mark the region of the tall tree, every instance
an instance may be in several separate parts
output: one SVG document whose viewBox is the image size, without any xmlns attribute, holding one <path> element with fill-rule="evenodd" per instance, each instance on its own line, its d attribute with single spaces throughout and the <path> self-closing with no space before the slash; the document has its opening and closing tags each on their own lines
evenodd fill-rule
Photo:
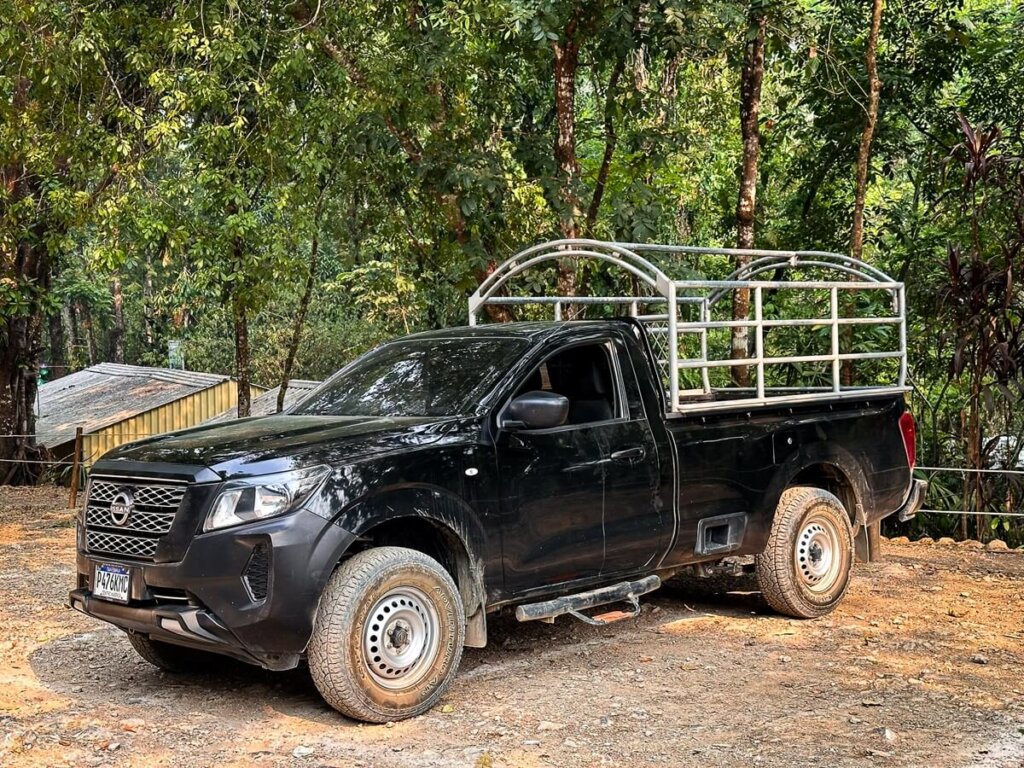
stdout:
<svg viewBox="0 0 1024 768">
<path fill-rule="evenodd" d="M 559 214 L 561 234 L 567 238 L 575 238 L 579 235 L 581 214 L 578 190 L 580 168 L 576 150 L 576 82 L 579 63 L 580 42 L 583 32 L 580 27 L 584 12 L 582 5 L 575 6 L 561 34 L 552 43 L 553 59 L 554 107 L 556 127 L 554 146 L 554 156 L 559 189 Z M 570 296 L 575 289 L 574 280 L 563 271 L 561 291 Z"/>
<path fill-rule="evenodd" d="M 868 36 L 865 56 L 868 85 L 866 116 L 857 159 L 853 219 L 850 246 L 851 255 L 860 260 L 863 253 L 864 229 L 864 212 L 872 144 L 876 129 L 882 84 L 878 74 L 877 63 L 877 51 L 884 4 L 884 0 L 873 0 L 870 28 Z"/>
<path fill-rule="evenodd" d="M 113 3 L 100 9 L 69 3 L 45 2 L 31 3 L 5 2 L 0 5 L 0 244 L 0 435 L 0 483 L 27 481 L 38 476 L 40 452 L 33 439 L 38 368 L 47 314 L 59 311 L 49 288 L 63 253 L 71 248 L 70 232 L 102 204 L 114 208 L 113 193 L 146 149 L 144 127 L 149 100 L 147 86 L 139 70 L 142 46 L 139 37 L 159 30 L 159 21 L 148 19 L 146 9 L 131 3 Z"/>
<path fill-rule="evenodd" d="M 868 88 L 864 125 L 857 156 L 853 217 L 850 245 L 850 254 L 860 260 L 863 256 L 864 228 L 864 213 L 873 138 L 876 130 L 882 84 L 877 70 L 877 51 L 884 4 L 884 0 L 873 0 L 871 20 L 867 39 L 865 57 Z M 853 360 L 844 360 L 841 367 L 841 382 L 843 386 L 853 386 L 855 376 Z M 842 337 L 843 347 L 847 347 L 853 335 L 851 326 L 843 329 Z M 872 534 L 881 533 L 876 525 Z"/>
<path fill-rule="evenodd" d="M 740 125 L 742 137 L 742 156 L 738 202 L 736 210 L 737 230 L 737 248 L 752 249 L 755 243 L 755 228 L 760 140 L 760 111 L 765 62 L 765 44 L 768 18 L 764 0 L 753 0 L 750 6 L 748 20 L 748 31 L 741 77 L 740 100 Z M 732 329 L 731 355 L 734 360 L 748 358 L 749 331 L 747 327 L 739 326 Z M 733 320 L 744 321 L 749 317 L 750 294 L 748 289 L 737 289 L 733 295 Z M 748 366 L 733 366 L 732 371 L 734 384 L 741 387 L 750 387 L 750 375 Z M 737 255 L 734 263 L 738 270 L 750 262 L 749 256 Z"/>
</svg>

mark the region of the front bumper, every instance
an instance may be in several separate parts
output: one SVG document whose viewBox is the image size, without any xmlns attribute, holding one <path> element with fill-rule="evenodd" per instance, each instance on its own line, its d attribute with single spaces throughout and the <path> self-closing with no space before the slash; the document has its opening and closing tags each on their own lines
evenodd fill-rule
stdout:
<svg viewBox="0 0 1024 768">
<path fill-rule="evenodd" d="M 920 479 L 915 479 L 912 483 L 911 488 L 906 501 L 902 507 L 898 510 L 898 518 L 901 522 L 905 522 L 915 517 L 917 513 L 923 505 L 925 499 L 928 486 L 928 482 Z"/>
<path fill-rule="evenodd" d="M 273 669 L 287 669 L 297 665 L 311 634 L 321 592 L 336 564 L 354 538 L 349 532 L 304 509 L 283 517 L 221 531 L 198 534 L 189 543 L 181 560 L 174 562 L 142 562 L 77 552 L 78 588 L 69 594 L 70 607 L 129 631 L 144 633 L 155 639 L 219 653 Z M 97 563 L 117 563 L 131 569 L 130 601 L 123 605 L 94 597 L 90 589 Z M 252 562 L 257 554 L 266 583 L 253 578 Z"/>
</svg>

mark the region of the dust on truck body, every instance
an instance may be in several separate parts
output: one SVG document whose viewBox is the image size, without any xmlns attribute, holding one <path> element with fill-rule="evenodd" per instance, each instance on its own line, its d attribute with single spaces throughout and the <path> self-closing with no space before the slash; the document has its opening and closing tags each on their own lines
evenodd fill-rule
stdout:
<svg viewBox="0 0 1024 768">
<path fill-rule="evenodd" d="M 637 614 L 640 598 L 682 569 L 750 554 L 767 604 L 784 614 L 811 619 L 833 610 L 846 592 L 853 560 L 868 555 L 867 526 L 895 513 L 907 520 L 920 508 L 925 485 L 913 479 L 914 422 L 906 407 L 906 317 L 904 286 L 856 259 L 819 252 L 747 252 L 751 264 L 716 281 L 697 277 L 736 256 L 728 250 L 564 240 L 530 248 L 501 265 L 469 300 L 470 326 L 417 334 L 386 343 L 354 361 L 285 413 L 192 429 L 119 447 L 95 463 L 77 534 L 77 583 L 70 606 L 122 628 L 140 655 L 165 670 L 190 670 L 218 653 L 278 671 L 306 662 L 325 701 L 347 716 L 377 722 L 412 716 L 437 703 L 456 673 L 463 646 L 485 646 L 488 614 L 508 608 L 523 622 L 569 615 L 599 625 Z M 591 262 L 593 283 L 620 287 L 591 296 L 524 295 L 521 286 L 542 283 L 556 264 Z M 731 309 L 735 291 L 749 292 L 751 316 L 734 320 Z M 730 337 L 736 327 L 747 328 L 748 351 L 734 359 Z M 733 368 L 745 369 L 749 386 L 735 386 Z M 676 280 L 656 263 L 673 263 L 685 277 Z M 520 312 L 523 322 L 480 322 Z"/>
</svg>

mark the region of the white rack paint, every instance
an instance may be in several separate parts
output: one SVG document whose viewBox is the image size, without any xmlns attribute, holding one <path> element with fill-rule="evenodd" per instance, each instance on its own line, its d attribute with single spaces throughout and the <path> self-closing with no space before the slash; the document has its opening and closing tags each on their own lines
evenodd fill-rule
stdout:
<svg viewBox="0 0 1024 768">
<path fill-rule="evenodd" d="M 552 306 L 553 319 L 561 322 L 566 305 L 618 305 L 644 325 L 667 384 L 667 401 L 670 414 L 768 404 L 801 403 L 906 391 L 907 353 L 905 286 L 869 264 L 841 254 L 818 251 L 771 251 L 610 242 L 584 239 L 565 239 L 528 247 L 496 268 L 469 298 L 469 324 L 478 324 L 481 311 L 488 306 Z M 631 275 L 639 291 L 633 296 L 527 296 L 511 294 L 512 281 L 526 271 L 568 259 L 604 262 Z M 721 280 L 673 279 L 651 260 L 658 256 L 673 258 L 681 256 L 750 257 L 752 262 Z M 824 327 L 830 327 L 830 351 L 826 354 L 769 355 L 765 350 L 766 330 L 782 327 Z M 781 290 L 828 291 L 829 317 L 764 318 L 766 293 Z M 792 387 L 766 387 L 766 371 L 773 366 L 808 364 L 830 363 L 830 386 Z M 896 326 L 896 342 L 892 347 L 867 351 L 840 351 L 841 328 L 856 326 Z M 742 359 L 709 356 L 709 331 L 748 326 L 754 338 L 754 354 Z M 844 386 L 840 380 L 843 361 L 897 360 L 896 374 L 888 380 Z M 757 386 L 749 389 L 711 386 L 712 369 L 751 366 Z M 846 311 L 856 305 L 855 296 L 863 291 L 884 293 L 891 302 L 892 314 L 860 316 Z M 752 297 L 753 317 L 739 320 L 713 319 L 715 309 L 729 309 L 736 290 L 747 289 Z M 680 371 L 699 371 L 700 387 L 681 390 Z M 682 338 L 697 336 L 699 354 L 687 354 L 679 347 Z M 821 273 L 819 278 L 777 279 L 786 273 Z"/>
</svg>

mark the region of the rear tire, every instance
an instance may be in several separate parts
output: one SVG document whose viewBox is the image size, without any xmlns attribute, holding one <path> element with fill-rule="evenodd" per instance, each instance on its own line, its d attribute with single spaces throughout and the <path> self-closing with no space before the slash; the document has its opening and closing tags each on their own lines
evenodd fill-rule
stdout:
<svg viewBox="0 0 1024 768">
<path fill-rule="evenodd" d="M 816 618 L 831 612 L 843 598 L 848 586 L 854 555 L 853 540 L 849 516 L 839 499 L 827 491 L 815 487 L 796 486 L 786 490 L 780 498 L 766 548 L 755 559 L 756 577 L 765 600 L 777 612 L 798 618 Z"/>
<path fill-rule="evenodd" d="M 312 679 L 325 701 L 340 713 L 357 720 L 378 723 L 418 716 L 432 707 L 445 692 L 457 672 L 465 635 L 465 620 L 461 597 L 450 575 L 437 561 L 418 551 L 397 547 L 380 547 L 362 551 L 346 561 L 332 574 L 321 599 L 307 655 Z"/>
<path fill-rule="evenodd" d="M 214 655 L 202 651 L 153 640 L 149 636 L 133 632 L 128 632 L 127 636 L 130 643 L 139 656 L 154 666 L 166 672 L 178 674 L 201 671 L 210 667 Z"/>
</svg>

